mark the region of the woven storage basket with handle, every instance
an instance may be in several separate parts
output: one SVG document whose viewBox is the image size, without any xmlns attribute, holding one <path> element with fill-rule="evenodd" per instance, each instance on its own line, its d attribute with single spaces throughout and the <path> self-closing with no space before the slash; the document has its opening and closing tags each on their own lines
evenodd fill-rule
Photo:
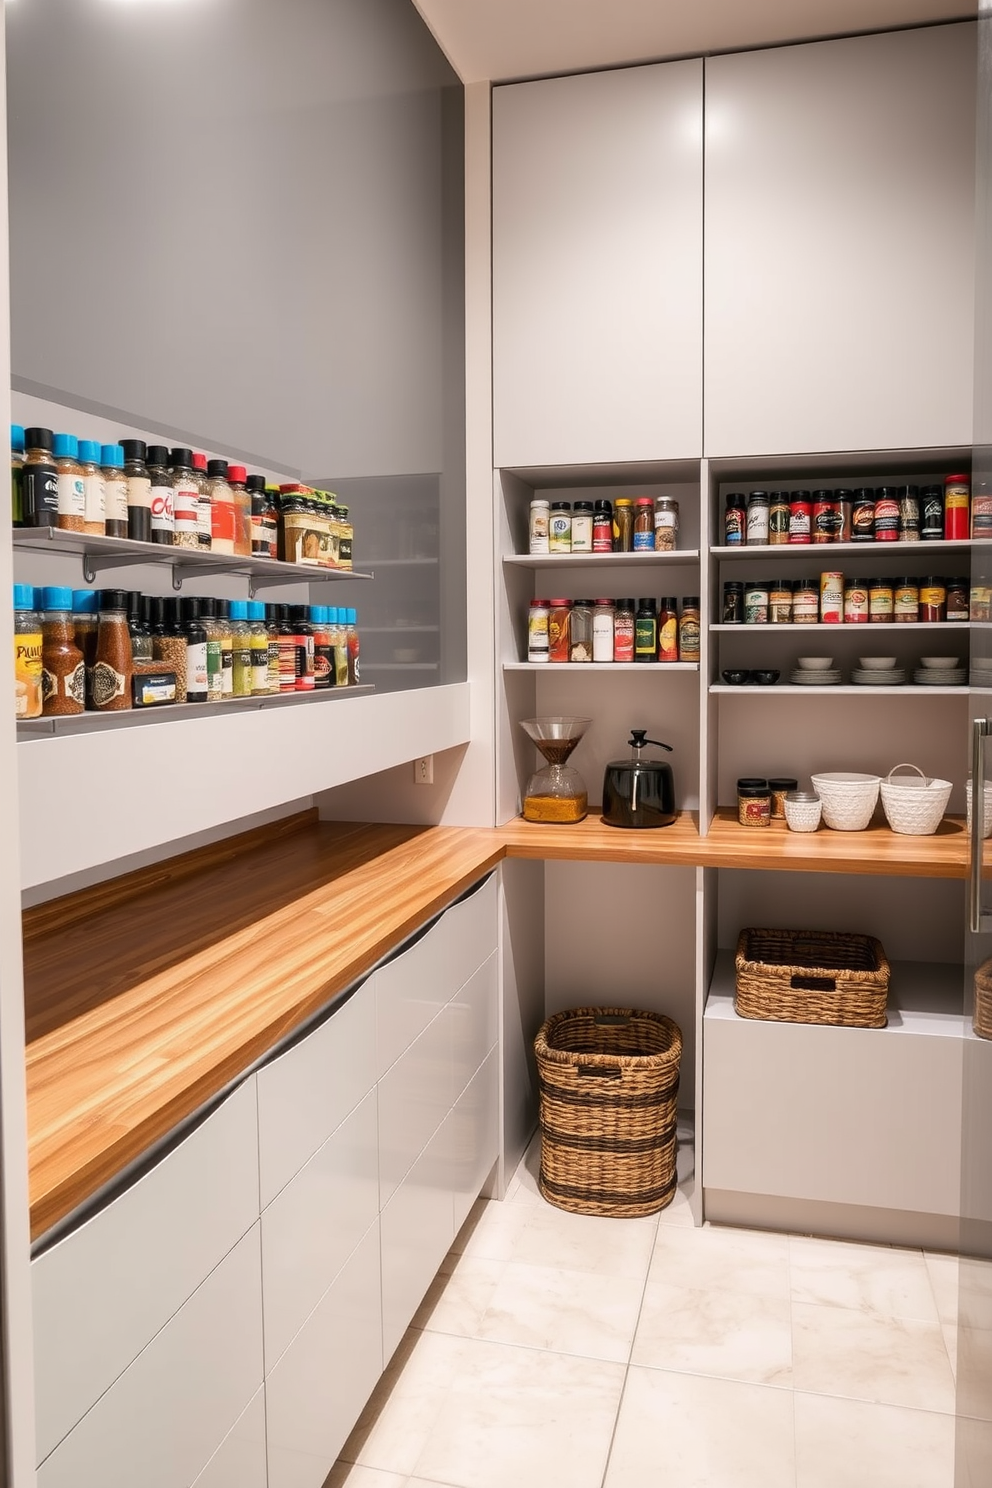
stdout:
<svg viewBox="0 0 992 1488">
<path fill-rule="evenodd" d="M 974 978 L 974 1001 L 973 1024 L 974 1032 L 979 1036 L 986 1039 L 992 1039 L 992 959 L 977 967 Z"/>
<path fill-rule="evenodd" d="M 629 1009 L 581 1008 L 558 1013 L 544 1023 L 534 1043 L 539 1076 L 542 1143 L 540 1189 L 547 1201 L 570 1212 L 617 1217 L 636 1217 L 654 1213 L 670 1203 L 676 1191 L 676 1145 L 677 1103 L 682 1037 L 676 1023 L 662 1015 Z"/>
<path fill-rule="evenodd" d="M 736 956 L 735 1012 L 745 1018 L 869 1028 L 885 1027 L 890 967 L 879 940 L 862 934 L 830 932 L 804 932 L 747 928 L 740 933 Z"/>
</svg>

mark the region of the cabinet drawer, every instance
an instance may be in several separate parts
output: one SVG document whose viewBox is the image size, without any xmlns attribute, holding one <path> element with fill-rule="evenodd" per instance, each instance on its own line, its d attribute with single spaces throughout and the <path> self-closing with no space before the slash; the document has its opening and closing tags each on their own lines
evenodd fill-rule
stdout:
<svg viewBox="0 0 992 1488">
<path fill-rule="evenodd" d="M 373 1224 L 341 1273 L 267 1379 L 268 1488 L 320 1488 L 382 1372 L 379 1227 Z"/>
<path fill-rule="evenodd" d="M 498 1036 L 497 961 L 495 952 L 467 982 L 451 1001 L 443 1015 L 449 1023 L 452 1066 L 452 1093 L 454 1099 L 460 1094 L 495 1044 Z"/>
<path fill-rule="evenodd" d="M 450 1160 L 454 1210 L 453 1215 L 453 1229 L 456 1234 L 469 1212 L 496 1160 L 499 1152 L 499 1126 L 498 1051 L 494 1048 L 465 1089 L 448 1119 Z"/>
<path fill-rule="evenodd" d="M 38 1459 L 42 1460 L 118 1378 L 258 1218 L 258 1159 L 255 1079 L 250 1078 L 160 1163 L 89 1221 L 32 1262 Z"/>
<path fill-rule="evenodd" d="M 497 928 L 496 878 L 492 875 L 470 897 L 450 907 L 421 939 L 376 971 L 378 1073 L 380 1077 L 429 1024 L 440 1010 L 496 948 Z"/>
<path fill-rule="evenodd" d="M 378 1083 L 379 1127 L 379 1181 L 380 1207 L 384 1206 L 448 1113 L 453 1099 L 450 1026 L 446 1013 L 442 1012 L 391 1067 Z"/>
<path fill-rule="evenodd" d="M 382 1260 L 383 1353 L 384 1362 L 392 1356 L 454 1237 L 450 1146 L 451 1128 L 446 1120 L 385 1207 L 381 1216 Z"/>
<path fill-rule="evenodd" d="M 249 1405 L 201 1474 L 196 1479 L 193 1488 L 267 1488 L 267 1478 L 264 1391 L 259 1389 Z"/>
<path fill-rule="evenodd" d="M 178 1488 L 188 1488 L 226 1438 L 262 1384 L 262 1344 L 259 1234 L 257 1224 L 219 1265 L 184 1306 L 38 1469 L 38 1488 Z"/>
<path fill-rule="evenodd" d="M 301 1168 L 343 1120 L 371 1090 L 375 1082 L 375 996 L 372 978 L 367 981 L 325 1023 L 258 1072 L 260 1193 L 263 1209 Z"/>
<path fill-rule="evenodd" d="M 261 1222 L 266 1372 L 270 1371 L 378 1215 L 376 1095 L 373 1090 L 265 1210 Z"/>
</svg>

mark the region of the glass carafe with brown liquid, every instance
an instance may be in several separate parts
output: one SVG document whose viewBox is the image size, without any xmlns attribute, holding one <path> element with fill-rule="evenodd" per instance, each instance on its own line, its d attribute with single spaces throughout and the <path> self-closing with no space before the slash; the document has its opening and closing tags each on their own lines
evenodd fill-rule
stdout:
<svg viewBox="0 0 992 1488">
<path fill-rule="evenodd" d="M 546 760 L 546 766 L 532 774 L 524 791 L 523 814 L 525 820 L 543 823 L 574 823 L 584 819 L 588 810 L 587 788 L 581 774 L 566 763 L 589 726 L 591 719 L 568 717 L 546 717 L 520 721 L 521 725 Z"/>
</svg>

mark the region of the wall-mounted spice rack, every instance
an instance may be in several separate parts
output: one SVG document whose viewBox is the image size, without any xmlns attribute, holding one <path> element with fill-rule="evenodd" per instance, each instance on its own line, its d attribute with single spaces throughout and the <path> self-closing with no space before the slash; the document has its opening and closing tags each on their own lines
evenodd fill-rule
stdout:
<svg viewBox="0 0 992 1488">
<path fill-rule="evenodd" d="M 229 714 L 249 713 L 296 706 L 307 706 L 371 695 L 376 691 L 372 684 L 359 684 L 313 692 L 230 699 L 219 703 L 185 703 L 108 712 L 89 711 L 79 715 L 60 717 L 45 717 L 16 723 L 18 742 L 82 734 L 103 732 L 112 729 L 195 720 Z"/>
</svg>

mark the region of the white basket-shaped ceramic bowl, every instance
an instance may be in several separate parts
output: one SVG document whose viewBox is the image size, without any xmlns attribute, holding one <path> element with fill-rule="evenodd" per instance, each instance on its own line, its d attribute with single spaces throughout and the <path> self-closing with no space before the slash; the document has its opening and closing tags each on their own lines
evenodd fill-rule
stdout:
<svg viewBox="0 0 992 1488">
<path fill-rule="evenodd" d="M 982 837 L 989 838 L 992 834 L 992 782 L 986 782 L 984 789 L 984 814 Z M 972 783 L 969 779 L 966 784 L 967 826 L 970 833 L 971 825 L 972 799 Z"/>
<path fill-rule="evenodd" d="M 858 831 L 867 828 L 877 804 L 881 780 L 879 776 L 844 772 L 830 772 L 811 776 L 813 789 L 822 801 L 822 821 L 828 827 L 835 830 Z"/>
<path fill-rule="evenodd" d="M 927 777 L 914 766 L 899 765 L 881 782 L 880 791 L 883 809 L 890 827 L 894 832 L 907 835 L 931 835 L 936 831 L 944 815 L 952 788 L 952 782 Z M 904 768 L 917 769 L 917 776 L 894 779 L 895 771 Z"/>
</svg>

